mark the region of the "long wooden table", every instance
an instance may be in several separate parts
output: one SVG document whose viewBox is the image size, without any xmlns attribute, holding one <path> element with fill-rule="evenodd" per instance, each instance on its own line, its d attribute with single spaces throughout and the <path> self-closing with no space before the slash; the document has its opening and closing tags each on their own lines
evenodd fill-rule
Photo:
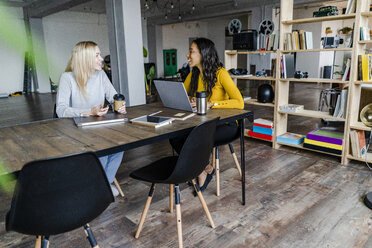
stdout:
<svg viewBox="0 0 372 248">
<path fill-rule="evenodd" d="M 126 123 L 105 124 L 79 128 L 75 125 L 72 118 L 68 118 L 52 119 L 5 127 L 0 128 L 0 158 L 6 171 L 0 173 L 2 175 L 9 173 L 17 173 L 26 163 L 34 160 L 60 156 L 89 151 L 95 152 L 99 156 L 107 155 L 115 152 L 124 151 L 163 140 L 173 138 L 188 132 L 194 127 L 202 122 L 219 117 L 221 123 L 228 121 L 236 120 L 240 123 L 241 131 L 241 156 L 242 178 L 242 196 L 243 206 L 245 203 L 245 167 L 244 144 L 244 119 L 247 118 L 251 121 L 253 120 L 253 112 L 245 110 L 229 109 L 213 109 L 208 111 L 206 115 L 202 116 L 196 115 L 186 120 L 182 121 L 175 120 L 172 124 L 157 128 L 143 126 Z M 129 119 L 153 113 L 163 109 L 162 104 L 156 103 L 127 108 L 127 118 Z"/>
</svg>

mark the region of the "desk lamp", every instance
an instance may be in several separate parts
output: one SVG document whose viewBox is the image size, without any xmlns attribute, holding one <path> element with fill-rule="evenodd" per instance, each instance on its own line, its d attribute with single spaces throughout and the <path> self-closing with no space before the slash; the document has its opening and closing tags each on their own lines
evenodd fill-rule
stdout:
<svg viewBox="0 0 372 248">
<path fill-rule="evenodd" d="M 364 125 L 369 126 L 367 127 L 372 127 L 372 103 L 367 105 L 366 105 L 362 110 L 360 114 L 360 118 Z M 364 200 L 365 205 L 372 210 L 372 192 L 370 192 L 365 195 Z M 367 146 L 366 147 L 366 153 L 365 157 L 366 163 L 369 169 L 372 170 L 367 161 L 367 153 L 371 142 L 372 136 L 372 130 L 371 128 L 370 135 Z"/>
</svg>

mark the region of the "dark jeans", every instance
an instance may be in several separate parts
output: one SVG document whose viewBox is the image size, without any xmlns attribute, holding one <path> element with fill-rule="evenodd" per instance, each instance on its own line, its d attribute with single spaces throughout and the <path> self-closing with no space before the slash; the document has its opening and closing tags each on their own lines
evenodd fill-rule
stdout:
<svg viewBox="0 0 372 248">
<path fill-rule="evenodd" d="M 230 143 L 236 139 L 240 136 L 240 132 L 238 124 L 234 121 L 232 122 L 228 122 L 217 126 L 214 141 L 214 146 L 218 146 L 228 144 Z M 185 134 L 184 136 L 172 139 L 169 140 L 172 147 L 175 151 L 179 154 L 182 148 L 182 147 L 188 136 L 188 134 Z"/>
</svg>

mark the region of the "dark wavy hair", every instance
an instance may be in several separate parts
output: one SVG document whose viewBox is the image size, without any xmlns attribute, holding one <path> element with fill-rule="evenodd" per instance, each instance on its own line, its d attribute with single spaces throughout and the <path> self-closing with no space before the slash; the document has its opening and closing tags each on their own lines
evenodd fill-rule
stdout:
<svg viewBox="0 0 372 248">
<path fill-rule="evenodd" d="M 206 38 L 198 38 L 193 41 L 197 46 L 201 55 L 201 61 L 203 73 L 203 78 L 208 94 L 210 95 L 215 84 L 217 80 L 217 76 L 216 73 L 219 68 L 223 66 L 219 59 L 215 45 L 212 41 Z M 189 96 L 194 96 L 198 86 L 198 80 L 200 71 L 197 67 L 193 67 L 192 72 L 190 88 Z"/>
</svg>

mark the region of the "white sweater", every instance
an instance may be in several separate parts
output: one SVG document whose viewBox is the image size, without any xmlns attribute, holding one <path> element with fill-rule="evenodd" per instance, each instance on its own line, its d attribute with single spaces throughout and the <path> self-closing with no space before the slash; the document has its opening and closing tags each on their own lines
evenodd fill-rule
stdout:
<svg viewBox="0 0 372 248">
<path fill-rule="evenodd" d="M 86 96 L 84 97 L 79 88 L 74 76 L 72 72 L 64 72 L 61 76 L 59 84 L 56 102 L 56 110 L 58 117 L 73 117 L 80 116 L 80 113 L 90 111 L 91 107 L 97 106 L 104 103 L 105 97 L 109 102 L 113 102 L 113 96 L 117 93 L 108 78 L 103 70 L 97 71 L 88 79 L 86 87 Z"/>
</svg>

